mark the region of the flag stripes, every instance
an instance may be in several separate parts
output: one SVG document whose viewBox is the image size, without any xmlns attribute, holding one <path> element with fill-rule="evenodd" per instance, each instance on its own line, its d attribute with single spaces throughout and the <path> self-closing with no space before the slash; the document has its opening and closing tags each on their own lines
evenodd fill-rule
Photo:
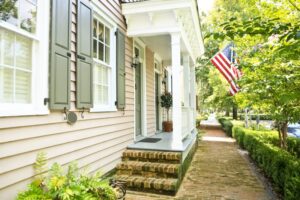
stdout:
<svg viewBox="0 0 300 200">
<path fill-rule="evenodd" d="M 239 90 L 239 88 L 236 84 L 235 81 L 241 78 L 242 74 L 239 69 L 234 65 L 237 64 L 237 59 L 234 57 L 236 56 L 235 52 L 233 52 L 232 48 L 233 44 L 228 44 L 222 51 L 218 52 L 215 56 L 211 58 L 211 62 L 218 70 L 220 72 L 230 85 L 230 89 L 229 91 L 231 95 L 235 95 Z"/>
</svg>

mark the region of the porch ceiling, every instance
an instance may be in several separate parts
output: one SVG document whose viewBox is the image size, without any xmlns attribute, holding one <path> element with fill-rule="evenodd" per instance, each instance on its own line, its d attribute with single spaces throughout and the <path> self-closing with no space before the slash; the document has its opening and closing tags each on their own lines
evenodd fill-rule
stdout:
<svg viewBox="0 0 300 200">
<path fill-rule="evenodd" d="M 156 38 L 156 43 L 150 42 L 150 45 L 154 46 L 160 43 L 160 48 L 162 56 L 169 60 L 170 56 L 170 34 L 175 33 L 180 33 L 184 45 L 182 45 L 192 58 L 194 60 L 204 52 L 203 39 L 201 33 L 200 27 L 197 1 L 193 0 L 148 0 L 146 1 L 122 4 L 122 10 L 127 22 L 127 35 L 131 37 L 142 37 L 147 43 L 152 40 L 154 36 L 162 36 Z M 167 47 L 169 51 L 165 51 Z"/>
</svg>

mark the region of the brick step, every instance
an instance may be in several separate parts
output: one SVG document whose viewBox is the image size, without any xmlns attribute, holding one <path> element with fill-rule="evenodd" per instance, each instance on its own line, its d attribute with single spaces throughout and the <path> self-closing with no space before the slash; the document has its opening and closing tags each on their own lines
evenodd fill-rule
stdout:
<svg viewBox="0 0 300 200">
<path fill-rule="evenodd" d="M 126 181 L 128 189 L 140 191 L 145 191 L 159 193 L 170 194 L 174 195 L 176 193 L 179 184 L 178 179 L 170 178 L 158 178 L 160 179 L 154 178 L 149 178 L 141 176 L 120 175 L 117 175 L 115 178 L 122 181 Z"/>
<path fill-rule="evenodd" d="M 178 178 L 181 172 L 180 171 L 180 164 L 176 164 L 156 163 L 147 162 L 135 161 L 123 161 L 116 166 L 118 176 L 119 175 L 138 175 L 146 177 L 159 178 L 159 177 L 166 178 Z"/>
<path fill-rule="evenodd" d="M 177 164 L 181 163 L 181 160 L 182 156 L 181 152 L 174 152 L 150 151 L 136 150 L 132 150 L 128 149 L 123 152 L 122 160 L 125 161 L 138 161 L 147 162 L 166 163 L 170 163 Z"/>
</svg>

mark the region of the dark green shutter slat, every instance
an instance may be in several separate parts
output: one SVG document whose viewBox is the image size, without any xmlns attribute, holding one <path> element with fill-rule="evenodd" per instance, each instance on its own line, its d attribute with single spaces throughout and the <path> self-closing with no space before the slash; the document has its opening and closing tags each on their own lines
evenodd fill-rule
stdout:
<svg viewBox="0 0 300 200">
<path fill-rule="evenodd" d="M 52 0 L 51 11 L 51 41 L 50 45 L 51 50 L 50 55 L 50 109 L 59 109 L 70 108 L 70 64 L 71 54 L 70 50 L 71 38 L 70 40 L 71 32 L 71 0 Z"/>
<path fill-rule="evenodd" d="M 77 77 L 76 86 L 76 104 L 77 108 L 91 108 L 93 104 L 93 73 L 92 50 L 92 22 L 93 18 L 92 9 L 90 5 L 89 1 L 82 0 L 78 0 L 77 3 L 77 52 L 77 68 L 76 73 Z"/>
<path fill-rule="evenodd" d="M 126 102 L 125 101 L 126 97 L 125 99 L 125 35 L 119 30 L 118 29 L 116 33 L 117 39 L 117 108 L 120 109 L 124 109 L 125 107 Z"/>
</svg>

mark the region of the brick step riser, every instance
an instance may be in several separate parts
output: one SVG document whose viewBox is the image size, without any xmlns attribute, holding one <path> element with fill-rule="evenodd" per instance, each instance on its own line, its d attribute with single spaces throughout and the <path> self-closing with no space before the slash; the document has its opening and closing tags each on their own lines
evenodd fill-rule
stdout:
<svg viewBox="0 0 300 200">
<path fill-rule="evenodd" d="M 117 170 L 117 175 L 130 175 L 139 176 L 155 178 L 178 178 L 179 176 L 179 174 L 177 172 L 173 173 L 156 172 L 143 171 L 135 170 L 119 170 L 121 169 Z"/>
<path fill-rule="evenodd" d="M 157 160 L 156 158 L 152 159 L 147 158 L 143 158 L 127 157 L 122 157 L 122 161 L 135 161 L 146 162 L 157 163 L 172 164 L 179 164 L 181 163 L 180 160 L 164 160 L 166 159 Z"/>
<path fill-rule="evenodd" d="M 146 182 L 127 182 L 127 186 L 126 184 L 127 189 L 136 191 L 151 192 L 163 194 L 168 194 L 172 195 L 176 194 L 176 192 L 178 185 L 174 186 L 175 185 L 171 186 L 166 184 L 158 184 Z"/>
<path fill-rule="evenodd" d="M 136 160 L 142 161 L 145 162 L 149 161 L 153 162 L 172 163 L 180 163 L 182 154 L 181 153 L 167 152 L 156 152 L 142 151 L 138 151 L 126 150 L 123 154 L 123 159 Z"/>
<path fill-rule="evenodd" d="M 128 186 L 127 184 L 127 189 L 129 190 L 143 192 L 147 192 L 157 194 L 170 195 L 174 196 L 176 194 L 176 190 L 175 189 L 169 190 L 156 189 L 150 188 L 145 187 L 147 188 L 142 187 L 144 188 L 139 188 L 136 186 Z"/>
</svg>

